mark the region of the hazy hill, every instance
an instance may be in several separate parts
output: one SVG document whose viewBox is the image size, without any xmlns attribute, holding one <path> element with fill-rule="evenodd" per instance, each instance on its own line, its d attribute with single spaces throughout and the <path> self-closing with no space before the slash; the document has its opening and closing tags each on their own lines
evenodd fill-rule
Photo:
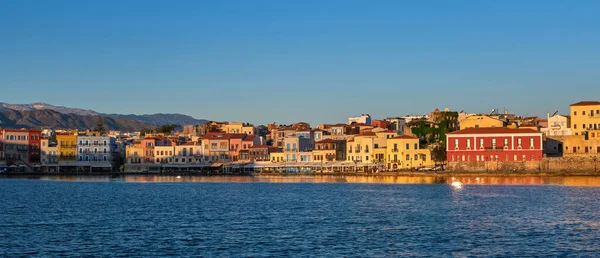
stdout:
<svg viewBox="0 0 600 258">
<path fill-rule="evenodd" d="M 76 129 L 85 130 L 94 128 L 99 116 L 83 116 L 75 114 L 65 114 L 52 110 L 29 110 L 21 111 L 9 109 L 0 110 L 0 127 L 9 128 L 39 128 L 64 129 Z M 131 131 L 139 131 L 147 129 L 154 129 L 154 125 L 134 120 L 104 117 L 104 126 L 110 130 Z"/>
<path fill-rule="evenodd" d="M 29 111 L 50 110 L 61 114 L 70 115 L 76 115 L 84 117 L 89 116 L 99 116 L 99 115 L 111 118 L 116 121 L 119 120 L 126 119 L 138 121 L 144 123 L 155 125 L 162 125 L 175 124 L 179 125 L 196 124 L 203 124 L 208 120 L 196 119 L 188 115 L 176 114 L 165 114 L 161 113 L 157 114 L 139 115 L 130 114 L 126 115 L 118 114 L 105 114 L 97 112 L 93 110 L 88 110 L 76 108 L 72 108 L 61 106 L 55 106 L 50 104 L 38 102 L 39 103 L 23 104 L 17 104 L 1 103 L 0 101 L 0 111 L 7 111 L 11 110 L 24 112 Z M 57 121 L 52 124 L 71 124 L 76 121 L 71 120 L 70 122 L 64 121 Z M 69 116 L 65 116 L 64 119 L 73 119 L 76 117 Z"/>
</svg>

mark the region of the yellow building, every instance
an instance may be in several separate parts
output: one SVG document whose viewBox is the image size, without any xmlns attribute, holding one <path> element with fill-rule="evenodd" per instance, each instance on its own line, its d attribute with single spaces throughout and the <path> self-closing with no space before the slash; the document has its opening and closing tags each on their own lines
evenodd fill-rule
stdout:
<svg viewBox="0 0 600 258">
<path fill-rule="evenodd" d="M 286 161 L 285 158 L 285 154 L 282 152 L 270 152 L 269 155 L 269 159 L 270 157 L 271 162 L 276 163 L 282 163 Z"/>
<path fill-rule="evenodd" d="M 600 135 L 592 131 L 587 139 L 584 135 L 560 136 L 547 137 L 556 140 L 562 144 L 562 151 L 564 156 L 600 156 Z"/>
<path fill-rule="evenodd" d="M 254 135 L 255 133 L 255 129 L 253 125 L 247 123 L 237 122 L 230 122 L 229 124 L 223 125 L 222 130 L 227 133 L 244 134 L 250 135 Z"/>
<path fill-rule="evenodd" d="M 405 169 L 403 170 L 423 167 L 433 167 L 434 163 L 429 149 L 421 149 L 419 143 L 419 138 L 403 135 L 391 138 L 387 140 L 386 168 L 392 170 Z"/>
<path fill-rule="evenodd" d="M 56 133 L 56 140 L 61 161 L 62 160 L 71 160 L 69 159 L 75 160 L 77 151 L 77 141 L 78 131 L 70 131 L 72 132 Z"/>
<path fill-rule="evenodd" d="M 504 122 L 500 120 L 484 115 L 473 115 L 463 119 L 460 123 L 460 130 L 462 130 L 468 128 L 479 128 L 498 127 L 502 127 L 504 126 Z"/>
<path fill-rule="evenodd" d="M 571 123 L 571 127 L 574 135 L 586 135 L 591 136 L 591 134 L 597 135 L 600 131 L 600 101 L 583 101 L 576 103 L 570 105 Z"/>
</svg>

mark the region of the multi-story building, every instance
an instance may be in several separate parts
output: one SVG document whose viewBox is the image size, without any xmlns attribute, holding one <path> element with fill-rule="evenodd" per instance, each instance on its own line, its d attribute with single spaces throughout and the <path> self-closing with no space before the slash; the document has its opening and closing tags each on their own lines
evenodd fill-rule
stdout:
<svg viewBox="0 0 600 258">
<path fill-rule="evenodd" d="M 351 140 L 347 140 L 347 160 L 350 161 L 368 163 L 372 162 L 371 155 L 373 151 L 375 140 L 377 136 L 376 134 L 372 132 L 357 135 Z"/>
<path fill-rule="evenodd" d="M 270 155 L 272 152 L 276 152 L 278 151 L 277 147 L 264 145 L 254 145 L 249 147 L 249 150 L 245 151 L 241 151 L 240 154 L 239 160 L 242 161 L 256 162 L 265 161 L 269 161 L 270 159 Z"/>
<path fill-rule="evenodd" d="M 432 159 L 430 150 L 426 148 L 422 148 L 419 143 L 419 139 L 418 138 L 406 135 L 392 137 L 387 139 L 386 156 L 385 162 L 387 169 L 395 170 L 400 169 L 410 169 L 422 167 L 429 167 L 435 165 Z"/>
<path fill-rule="evenodd" d="M 4 141 L 4 155 L 6 160 L 13 161 L 21 161 L 26 163 L 30 162 L 30 145 L 29 137 L 30 133 L 29 130 L 21 129 L 3 129 Z"/>
<path fill-rule="evenodd" d="M 336 161 L 337 156 L 336 153 L 337 146 L 337 141 L 332 139 L 324 139 L 326 140 L 322 140 L 315 143 L 315 149 L 312 151 L 313 155 L 313 160 L 316 162 L 325 162 Z"/>
<path fill-rule="evenodd" d="M 111 137 L 107 136 L 93 136 L 81 135 L 77 137 L 77 161 L 104 162 L 112 162 L 116 147 L 115 139 Z"/>
<path fill-rule="evenodd" d="M 58 145 L 59 153 L 59 161 L 76 161 L 77 145 L 77 141 L 78 131 L 72 131 L 68 132 L 56 132 L 56 141 Z"/>
<path fill-rule="evenodd" d="M 350 117 L 348 120 L 348 124 L 356 123 L 359 124 L 365 124 L 370 125 L 372 124 L 372 120 L 370 115 L 368 114 L 363 114 L 360 116 L 354 117 Z"/>
<path fill-rule="evenodd" d="M 181 164 L 198 164 L 203 162 L 202 157 L 203 159 L 202 150 L 202 145 L 196 142 L 188 142 L 183 144 L 174 146 L 175 154 L 174 163 Z"/>
<path fill-rule="evenodd" d="M 256 130 L 254 126 L 248 123 L 240 122 L 229 122 L 228 124 L 224 125 L 223 125 L 222 129 L 225 133 L 238 134 L 243 134 L 254 135 L 256 134 Z"/>
<path fill-rule="evenodd" d="M 217 133 L 207 133 L 202 138 L 202 142 L 204 154 L 204 162 L 216 162 L 220 161 L 223 162 L 227 162 L 231 161 L 229 140 L 233 134 Z"/>
<path fill-rule="evenodd" d="M 397 134 L 402 135 L 404 132 L 406 125 L 406 121 L 402 118 L 398 117 L 394 117 L 392 118 L 388 118 L 385 120 L 389 121 L 390 125 L 388 129 L 389 129 L 396 132 Z"/>
<path fill-rule="evenodd" d="M 541 132 L 548 136 L 568 136 L 573 135 L 573 131 L 570 127 L 570 117 L 557 114 L 553 116 L 548 115 L 548 126 L 545 128 L 541 128 Z"/>
<path fill-rule="evenodd" d="M 570 105 L 571 121 L 571 127 L 574 135 L 589 135 L 593 132 L 596 136 L 600 131 L 600 101 L 584 101 L 576 103 Z"/>
<path fill-rule="evenodd" d="M 42 137 L 41 142 L 41 165 L 42 171 L 55 172 L 57 171 L 59 154 L 59 150 L 58 146 L 56 142 L 50 141 L 48 137 Z"/>
<path fill-rule="evenodd" d="M 468 128 L 463 130 L 452 132 L 447 134 L 447 162 L 454 162 L 500 161 L 506 162 L 523 161 L 536 161 L 541 160 L 543 152 L 542 139 L 542 133 L 529 129 L 516 129 L 501 127 L 496 127 L 492 128 Z"/>
</svg>

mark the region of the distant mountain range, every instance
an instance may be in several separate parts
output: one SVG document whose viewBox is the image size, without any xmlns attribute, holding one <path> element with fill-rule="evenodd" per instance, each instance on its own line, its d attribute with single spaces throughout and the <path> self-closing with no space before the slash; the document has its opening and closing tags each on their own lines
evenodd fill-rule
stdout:
<svg viewBox="0 0 600 258">
<path fill-rule="evenodd" d="M 138 115 L 130 114 L 126 115 L 120 114 L 105 114 L 90 110 L 60 106 L 56 106 L 44 103 L 16 104 L 0 103 L 0 127 L 41 127 L 57 129 L 78 129 L 83 130 L 93 128 L 99 116 L 104 117 L 104 121 L 107 128 L 114 130 L 129 131 L 138 131 L 152 128 L 157 126 L 171 124 L 183 125 L 192 124 L 203 124 L 208 120 L 196 119 L 188 115 L 176 114 L 161 114 Z"/>
</svg>

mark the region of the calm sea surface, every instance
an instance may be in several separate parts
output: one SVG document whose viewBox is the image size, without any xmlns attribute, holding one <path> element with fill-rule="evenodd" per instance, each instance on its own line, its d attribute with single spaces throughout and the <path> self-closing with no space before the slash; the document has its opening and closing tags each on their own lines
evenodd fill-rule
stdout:
<svg viewBox="0 0 600 258">
<path fill-rule="evenodd" d="M 402 177 L 186 177 L 129 176 L 116 178 L 104 177 L 45 177 L 33 179 L 0 178 L 0 256 L 121 256 L 183 256 L 236 257 L 283 256 L 369 257 L 376 256 L 576 256 L 599 257 L 600 251 L 600 179 L 596 177 L 534 178 L 455 178 L 465 183 L 464 188 L 457 189 L 448 184 L 450 178 Z M 136 183 L 132 182 L 162 182 L 158 183 Z"/>
</svg>

